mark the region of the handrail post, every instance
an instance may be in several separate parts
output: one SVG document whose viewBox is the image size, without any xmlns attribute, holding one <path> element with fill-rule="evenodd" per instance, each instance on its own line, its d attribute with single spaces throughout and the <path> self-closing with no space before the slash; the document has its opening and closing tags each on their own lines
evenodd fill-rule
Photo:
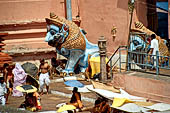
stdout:
<svg viewBox="0 0 170 113">
<path fill-rule="evenodd" d="M 120 74 L 121 72 L 121 47 L 119 50 L 119 62 Z"/>
<path fill-rule="evenodd" d="M 127 61 L 127 71 L 131 70 L 130 69 L 130 54 L 132 53 L 129 53 L 129 48 L 127 51 L 128 55 L 127 53 L 128 56 L 126 57 L 128 58 Z"/>
<path fill-rule="evenodd" d="M 112 66 L 112 59 L 110 62 L 110 71 L 111 81 L 113 79 Z"/>
<path fill-rule="evenodd" d="M 159 75 L 159 53 L 160 52 L 156 51 L 156 75 Z"/>
</svg>

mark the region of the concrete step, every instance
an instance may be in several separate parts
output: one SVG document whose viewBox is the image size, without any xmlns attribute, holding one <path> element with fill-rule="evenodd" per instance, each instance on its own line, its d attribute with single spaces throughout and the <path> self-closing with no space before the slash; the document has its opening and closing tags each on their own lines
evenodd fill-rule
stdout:
<svg viewBox="0 0 170 113">
<path fill-rule="evenodd" d="M 3 46 L 4 49 L 3 52 L 7 53 L 12 56 L 14 62 L 15 61 L 34 60 L 39 59 L 46 58 L 44 59 L 49 59 L 55 56 L 56 55 L 54 47 L 49 46 L 47 42 L 45 42 L 46 31 L 46 25 L 45 20 L 43 21 L 35 21 L 14 23 L 0 24 L 0 32 L 2 31 L 8 33 L 8 35 L 2 38 L 5 40 L 1 42 L 7 45 Z"/>
<path fill-rule="evenodd" d="M 137 96 L 146 98 L 150 101 L 155 102 L 161 102 L 170 104 L 170 77 L 158 75 L 151 74 L 147 73 L 137 72 L 131 72 L 129 73 L 124 73 L 114 74 L 113 83 L 115 87 L 117 87 L 125 89 L 129 94 Z"/>
<path fill-rule="evenodd" d="M 25 50 L 36 49 L 51 48 L 54 48 L 50 46 L 49 46 L 47 42 L 43 41 L 46 39 L 43 37 L 39 38 L 32 38 L 22 39 L 8 40 L 3 41 L 3 43 L 7 44 L 6 45 L 2 47 L 5 48 L 6 51 L 22 50 L 27 49 Z"/>
<path fill-rule="evenodd" d="M 41 28 L 43 29 L 27 29 L 23 30 L 11 31 L 3 31 L 8 33 L 9 34 L 2 39 L 8 40 L 21 39 L 36 38 L 41 37 L 45 37 L 46 35 L 46 30 L 47 32 L 46 28 Z"/>
<path fill-rule="evenodd" d="M 2 42 L 6 44 L 6 46 L 4 46 L 5 50 L 9 51 L 14 49 L 21 48 L 28 49 L 45 48 L 50 48 L 52 47 L 48 46 L 48 43 L 43 40 L 45 40 L 46 32 L 46 24 L 44 19 L 44 21 L 40 20 L 42 21 L 26 21 L 14 23 L 10 23 L 2 24 L 0 26 L 0 32 L 8 33 L 9 34 L 3 37 L 4 40 L 6 40 Z"/>
</svg>

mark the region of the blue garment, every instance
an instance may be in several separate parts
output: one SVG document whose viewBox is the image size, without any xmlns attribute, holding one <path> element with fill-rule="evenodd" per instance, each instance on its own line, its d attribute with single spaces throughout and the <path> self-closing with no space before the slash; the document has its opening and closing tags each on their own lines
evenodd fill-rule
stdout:
<svg viewBox="0 0 170 113">
<path fill-rule="evenodd" d="M 65 84 L 65 85 L 73 87 L 77 87 L 81 88 L 85 86 L 80 82 L 76 80 L 70 80 L 63 83 Z"/>
<path fill-rule="evenodd" d="M 133 51 L 139 49 L 144 49 L 146 45 L 146 44 L 140 37 L 136 35 L 137 36 L 131 36 L 130 39 L 131 43 L 130 44 L 130 50 Z"/>
</svg>

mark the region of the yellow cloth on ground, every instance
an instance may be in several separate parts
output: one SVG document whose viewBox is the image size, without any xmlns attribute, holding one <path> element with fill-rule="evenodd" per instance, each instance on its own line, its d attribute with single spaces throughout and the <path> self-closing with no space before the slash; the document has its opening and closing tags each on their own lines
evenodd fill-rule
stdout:
<svg viewBox="0 0 170 113">
<path fill-rule="evenodd" d="M 91 76 L 93 79 L 94 74 L 99 73 L 100 73 L 100 56 L 98 57 L 94 57 L 90 58 L 89 62 L 90 60 L 90 64 L 92 71 Z M 108 58 L 105 58 L 106 64 L 108 62 Z"/>
<path fill-rule="evenodd" d="M 114 98 L 113 102 L 112 107 L 119 107 L 126 103 L 132 103 L 134 102 L 126 98 Z"/>
<path fill-rule="evenodd" d="M 58 109 L 57 112 L 63 112 L 64 111 L 76 109 L 76 107 L 72 105 L 64 105 Z"/>
<path fill-rule="evenodd" d="M 26 107 L 26 110 L 31 111 L 33 112 L 37 110 L 36 107 Z"/>
<path fill-rule="evenodd" d="M 113 101 L 112 106 L 113 108 L 122 106 L 123 105 L 127 103 L 133 103 L 139 106 L 143 106 L 141 107 L 147 106 L 151 106 L 155 103 L 147 102 L 133 101 L 129 99 L 125 98 L 114 98 Z"/>
<path fill-rule="evenodd" d="M 145 106 L 150 106 L 154 105 L 154 103 L 148 102 L 134 102 L 136 105 L 144 107 Z"/>
<path fill-rule="evenodd" d="M 16 87 L 17 90 L 22 92 L 25 93 L 32 93 L 37 91 L 37 88 L 31 85 L 21 85 Z M 31 88 L 29 89 L 30 88 L 26 89 L 22 88 L 25 86 L 29 86 Z"/>
</svg>

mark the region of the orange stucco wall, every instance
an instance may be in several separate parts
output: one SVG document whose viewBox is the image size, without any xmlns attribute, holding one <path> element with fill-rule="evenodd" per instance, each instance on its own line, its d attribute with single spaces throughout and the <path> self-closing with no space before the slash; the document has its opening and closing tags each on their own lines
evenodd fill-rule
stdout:
<svg viewBox="0 0 170 113">
<path fill-rule="evenodd" d="M 170 83 L 168 82 L 167 82 L 169 78 L 160 79 L 164 77 L 159 76 L 151 75 L 149 75 L 145 73 L 133 72 L 134 73 L 126 74 L 121 73 L 119 74 L 114 74 L 113 83 L 114 86 L 116 87 L 120 87 L 124 89 L 130 94 L 137 96 L 146 98 L 150 101 L 157 102 L 161 102 L 170 104 Z M 165 81 L 163 80 L 167 80 L 167 81 Z M 155 77 L 152 77 L 153 76 Z"/>
<path fill-rule="evenodd" d="M 129 15 L 127 10 L 128 8 L 127 3 L 128 5 L 128 0 L 124 0 L 123 2 L 119 0 L 99 0 L 88 0 L 84 1 L 80 1 L 80 16 L 82 20 L 81 25 L 81 27 L 85 29 L 87 32 L 87 37 L 91 42 L 96 43 L 101 35 L 105 36 L 107 40 L 107 47 L 108 51 L 112 52 L 120 45 L 124 45 L 127 43 L 128 29 Z M 111 34 L 111 30 L 112 26 L 118 27 L 117 28 L 117 36 L 114 42 L 112 40 Z"/>
<path fill-rule="evenodd" d="M 80 27 L 82 27 L 87 33 L 87 39 L 96 44 L 100 36 L 105 36 L 107 40 L 107 49 L 108 53 L 111 53 L 116 50 L 118 46 L 127 44 L 128 33 L 129 29 L 130 15 L 128 11 L 128 0 L 95 0 L 72 0 L 72 14 L 73 18 L 74 18 L 79 14 L 81 20 Z M 64 5 L 65 0 L 1 0 L 0 3 L 0 24 L 9 23 L 33 21 L 39 21 L 37 20 L 45 21 L 45 17 L 48 17 L 50 12 L 54 12 L 58 15 L 61 16 L 65 16 L 65 3 Z M 134 10 L 133 22 L 138 19 L 144 23 L 144 25 L 147 24 L 146 19 L 146 11 L 145 9 L 144 11 L 142 6 L 138 7 L 137 6 L 135 12 Z M 111 29 L 114 25 L 117 29 L 116 38 L 114 42 L 113 41 L 111 34 Z"/>
<path fill-rule="evenodd" d="M 146 27 L 148 23 L 147 22 L 147 15 L 146 17 L 147 11 L 147 5 L 146 0 L 139 0 L 141 1 L 137 0 L 136 0 L 136 4 L 135 7 L 137 16 L 140 22 L 141 21 Z"/>
<path fill-rule="evenodd" d="M 49 12 L 54 12 L 58 15 L 60 16 L 64 16 L 64 0 L 1 0 L 0 3 L 0 22 L 2 23 L 7 22 L 7 23 L 19 21 L 25 21 L 38 20 L 42 20 L 49 15 Z"/>
</svg>

